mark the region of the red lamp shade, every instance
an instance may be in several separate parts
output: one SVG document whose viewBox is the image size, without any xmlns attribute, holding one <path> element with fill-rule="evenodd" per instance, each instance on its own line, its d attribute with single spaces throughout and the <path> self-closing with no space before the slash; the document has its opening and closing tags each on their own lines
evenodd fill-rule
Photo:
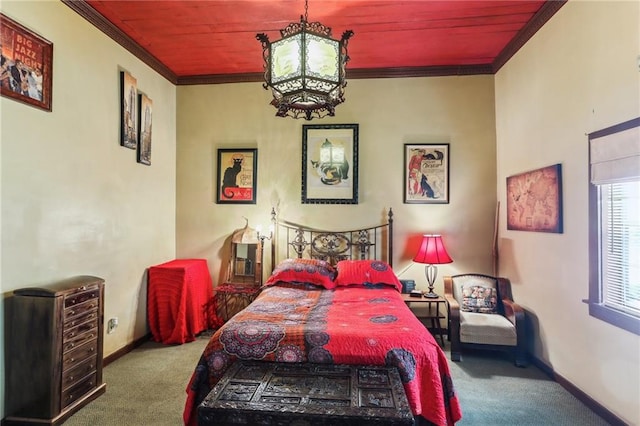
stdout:
<svg viewBox="0 0 640 426">
<path fill-rule="evenodd" d="M 448 254 L 445 248 L 441 235 L 424 235 L 420 248 L 413 260 L 414 262 L 426 264 L 444 264 L 453 262 L 453 261 Z"/>
</svg>

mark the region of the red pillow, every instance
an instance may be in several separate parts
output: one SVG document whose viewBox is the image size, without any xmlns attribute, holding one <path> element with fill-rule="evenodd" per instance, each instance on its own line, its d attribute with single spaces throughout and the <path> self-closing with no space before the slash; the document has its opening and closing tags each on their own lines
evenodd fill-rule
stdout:
<svg viewBox="0 0 640 426">
<path fill-rule="evenodd" d="M 269 285 L 279 282 L 300 283 L 309 283 L 321 286 L 327 289 L 334 289 L 336 286 L 333 280 L 336 274 L 335 268 L 329 263 L 323 260 L 311 259 L 286 259 L 280 262 L 274 270 L 272 274 L 264 284 Z"/>
<path fill-rule="evenodd" d="M 345 260 L 338 262 L 337 267 L 338 274 L 334 282 L 338 286 L 361 285 L 371 285 L 382 284 L 394 286 L 401 292 L 402 286 L 391 267 L 385 262 L 377 260 Z"/>
</svg>

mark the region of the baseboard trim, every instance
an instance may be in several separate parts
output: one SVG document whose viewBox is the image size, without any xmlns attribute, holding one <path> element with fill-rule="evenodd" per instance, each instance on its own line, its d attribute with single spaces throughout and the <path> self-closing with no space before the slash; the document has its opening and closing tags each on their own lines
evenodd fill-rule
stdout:
<svg viewBox="0 0 640 426">
<path fill-rule="evenodd" d="M 151 339 L 151 333 L 148 333 L 140 338 L 135 340 L 127 345 L 111 354 L 103 359 L 103 367 L 105 367 L 109 364 L 113 362 L 140 346 Z"/>
<path fill-rule="evenodd" d="M 627 426 L 629 425 L 614 414 L 562 376 L 558 374 L 548 365 L 536 357 L 530 355 L 530 359 L 533 365 L 534 365 L 548 375 L 551 379 L 555 381 L 571 394 L 597 414 L 613 426 Z"/>
</svg>

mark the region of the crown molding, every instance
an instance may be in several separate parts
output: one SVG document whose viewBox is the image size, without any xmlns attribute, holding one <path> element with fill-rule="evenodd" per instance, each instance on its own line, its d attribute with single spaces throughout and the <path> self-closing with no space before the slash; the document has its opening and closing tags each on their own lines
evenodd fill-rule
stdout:
<svg viewBox="0 0 640 426">
<path fill-rule="evenodd" d="M 561 7 L 565 5 L 568 0 L 547 0 L 533 17 L 516 35 L 498 55 L 493 62 L 492 66 L 494 74 L 505 64 L 525 45 L 528 40 L 532 38 Z"/>
<path fill-rule="evenodd" d="M 173 84 L 177 84 L 177 76 L 166 66 L 135 41 L 100 14 L 87 3 L 83 0 L 61 0 L 62 2 L 119 44 L 139 59 L 161 75 Z"/>
</svg>

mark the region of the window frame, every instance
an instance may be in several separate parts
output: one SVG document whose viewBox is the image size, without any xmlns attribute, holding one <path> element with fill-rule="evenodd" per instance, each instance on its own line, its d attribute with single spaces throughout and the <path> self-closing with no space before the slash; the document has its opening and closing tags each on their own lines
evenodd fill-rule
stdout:
<svg viewBox="0 0 640 426">
<path fill-rule="evenodd" d="M 601 219 L 599 211 L 600 196 L 598 186 L 592 183 L 589 177 L 588 207 L 589 241 L 589 297 L 585 302 L 589 304 L 589 315 L 596 318 L 640 336 L 640 318 L 604 305 L 602 285 L 600 281 L 600 227 Z M 636 127 L 640 127 L 640 117 L 588 134 L 589 152 L 589 176 L 591 175 L 591 140 L 610 135 Z"/>
</svg>

